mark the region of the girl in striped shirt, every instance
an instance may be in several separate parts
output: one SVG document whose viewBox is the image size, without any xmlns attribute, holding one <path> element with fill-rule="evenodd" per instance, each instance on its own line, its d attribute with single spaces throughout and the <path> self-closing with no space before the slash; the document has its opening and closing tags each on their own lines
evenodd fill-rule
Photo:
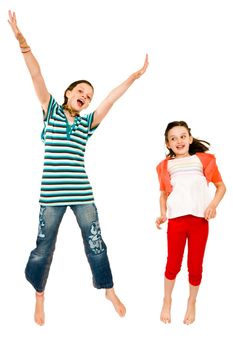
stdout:
<svg viewBox="0 0 233 350">
<path fill-rule="evenodd" d="M 69 205 L 74 214 L 81 230 L 85 251 L 92 273 L 94 287 L 106 290 L 106 298 L 111 301 L 115 309 L 120 316 L 124 316 L 126 311 L 125 307 L 116 294 L 113 287 L 113 281 L 105 243 L 102 239 L 97 210 L 95 205 L 91 186 L 85 171 L 84 158 L 86 143 L 93 132 L 107 114 L 113 105 L 146 70 L 148 65 L 148 59 L 147 54 L 143 67 L 110 92 L 94 112 L 83 116 L 79 114 L 90 105 L 94 91 L 92 84 L 85 80 L 80 80 L 73 83 L 65 90 L 63 105 L 59 105 L 48 91 L 38 63 L 24 37 L 17 26 L 16 15 L 9 10 L 9 23 L 17 39 L 27 67 L 31 76 L 35 90 L 43 110 L 45 127 L 42 134 L 42 138 L 45 144 L 45 152 L 43 176 L 41 185 L 39 226 L 36 247 L 31 253 L 25 270 L 26 278 L 36 290 L 35 322 L 40 325 L 44 325 L 44 292 L 54 252 L 59 226 L 66 210 Z"/>
<path fill-rule="evenodd" d="M 156 225 L 158 229 L 168 219 L 167 237 L 168 243 L 168 253 L 165 273 L 164 290 L 164 299 L 160 319 L 165 323 L 171 323 L 171 309 L 172 293 L 177 275 L 181 267 L 186 240 L 188 243 L 188 266 L 190 291 L 187 308 L 184 319 L 184 324 L 190 324 L 194 322 L 195 318 L 195 304 L 202 276 L 202 266 L 205 248 L 208 235 L 208 220 L 216 217 L 216 208 L 223 197 L 226 189 L 218 169 L 214 155 L 206 153 L 209 149 L 209 143 L 205 141 L 196 139 L 191 134 L 191 130 L 185 121 L 175 121 L 168 124 L 165 133 L 165 142 L 169 152 L 165 160 L 159 163 L 157 167 L 161 193 L 160 196 L 160 215 L 156 220 Z M 209 181 L 215 185 L 216 189 L 213 199 L 210 196 L 208 185 Z"/>
</svg>

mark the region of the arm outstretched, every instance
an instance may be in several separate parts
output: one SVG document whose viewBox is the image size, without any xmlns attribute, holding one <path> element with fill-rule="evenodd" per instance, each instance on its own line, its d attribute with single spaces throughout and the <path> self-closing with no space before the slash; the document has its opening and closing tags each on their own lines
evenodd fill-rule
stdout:
<svg viewBox="0 0 233 350">
<path fill-rule="evenodd" d="M 94 127 L 100 123 L 107 114 L 113 105 L 128 89 L 133 83 L 136 79 L 140 78 L 145 72 L 147 68 L 149 63 L 148 60 L 148 55 L 146 55 L 146 56 L 143 67 L 129 76 L 129 78 L 127 79 L 122 83 L 111 91 L 108 95 L 97 108 L 94 114 L 94 119 L 92 125 L 92 127 Z"/>
<path fill-rule="evenodd" d="M 10 25 L 15 36 L 18 41 L 27 67 L 31 76 L 36 93 L 40 102 L 45 113 L 46 114 L 49 102 L 50 96 L 43 78 L 40 68 L 39 64 L 36 59 L 32 53 L 31 49 L 18 27 L 15 12 L 9 11 L 9 17 L 8 22 Z"/>
</svg>

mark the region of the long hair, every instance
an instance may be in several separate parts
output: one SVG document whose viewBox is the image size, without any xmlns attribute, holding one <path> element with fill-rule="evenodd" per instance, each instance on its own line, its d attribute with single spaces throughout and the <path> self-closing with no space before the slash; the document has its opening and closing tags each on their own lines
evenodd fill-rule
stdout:
<svg viewBox="0 0 233 350">
<path fill-rule="evenodd" d="M 177 126 L 181 126 L 186 128 L 189 134 L 189 136 L 192 136 L 193 138 L 193 140 L 189 147 L 189 154 L 192 155 L 193 155 L 198 152 L 202 152 L 203 153 L 209 150 L 210 143 L 204 140 L 197 139 L 193 137 L 191 133 L 191 127 L 190 129 L 185 121 L 172 121 L 174 122 L 170 122 L 167 126 L 164 134 L 166 145 L 168 142 L 168 133 L 172 128 Z M 168 156 L 173 157 L 175 156 L 174 152 L 170 149 L 169 150 Z"/>
<path fill-rule="evenodd" d="M 92 84 L 89 81 L 85 80 L 79 80 L 77 81 L 76 81 L 70 84 L 67 88 L 64 93 L 64 101 L 62 105 L 64 108 L 67 105 L 68 99 L 66 95 L 67 90 L 68 91 L 72 91 L 76 86 L 77 85 L 83 83 L 88 84 L 92 89 L 94 93 L 94 88 Z"/>
</svg>

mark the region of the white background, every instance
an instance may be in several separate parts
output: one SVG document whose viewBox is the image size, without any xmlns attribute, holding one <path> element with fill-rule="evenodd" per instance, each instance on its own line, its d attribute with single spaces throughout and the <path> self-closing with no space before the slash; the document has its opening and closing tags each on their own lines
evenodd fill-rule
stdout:
<svg viewBox="0 0 233 350">
<path fill-rule="evenodd" d="M 165 350 L 173 348 L 178 349 L 231 348 L 233 344 L 231 332 L 233 307 L 231 202 L 232 194 L 232 166 L 233 26 L 233 5 L 231 0 L 159 0 L 133 0 L 45 1 L 0 1 L 0 30 L 1 52 L 0 76 L 1 96 L 1 218 L 0 273 L 1 278 L 0 301 L 0 349 L 22 349 L 94 349 L 98 350 L 135 348 L 155 349 L 159 346 Z M 34 291 L 24 278 L 24 268 L 30 251 L 34 248 L 37 231 L 39 206 L 38 201 L 43 159 L 43 145 L 40 140 L 42 125 L 41 109 L 33 90 L 32 84 L 16 41 L 7 22 L 7 9 L 16 10 L 19 25 L 39 62 L 49 90 L 61 104 L 64 90 L 74 80 L 89 79 L 95 87 L 95 96 L 90 109 L 94 109 L 110 90 L 143 65 L 145 54 L 149 54 L 149 69 L 115 105 L 89 142 L 86 157 L 86 167 L 93 187 L 104 239 L 107 243 L 116 291 L 127 306 L 127 317 L 120 319 L 109 302 L 105 300 L 104 292 L 93 289 L 90 273 L 83 250 L 80 233 L 72 213 L 68 210 L 60 228 L 56 251 L 47 286 L 46 301 L 46 325 L 40 328 L 33 322 Z M 228 191 L 218 210 L 218 217 L 210 223 L 210 234 L 205 257 L 203 281 L 198 298 L 196 322 L 190 326 L 182 325 L 188 294 L 186 260 L 177 279 L 173 297 L 172 325 L 165 325 L 160 322 L 159 317 L 163 295 L 163 276 L 166 259 L 166 225 L 161 232 L 155 229 L 154 221 L 159 212 L 158 203 L 159 191 L 155 166 L 165 155 L 163 132 L 167 123 L 174 120 L 187 120 L 194 136 L 210 141 Z"/>
</svg>

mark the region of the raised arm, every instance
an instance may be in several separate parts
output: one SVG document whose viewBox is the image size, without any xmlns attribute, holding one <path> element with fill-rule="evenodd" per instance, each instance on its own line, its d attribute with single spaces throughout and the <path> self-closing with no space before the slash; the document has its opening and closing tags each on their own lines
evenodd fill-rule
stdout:
<svg viewBox="0 0 233 350">
<path fill-rule="evenodd" d="M 32 53 L 31 49 L 27 43 L 26 40 L 19 29 L 17 25 L 16 14 L 9 11 L 9 17 L 8 21 L 18 42 L 26 64 L 31 76 L 36 93 L 43 109 L 46 115 L 50 97 L 50 95 L 45 84 L 43 77 L 41 73 L 40 67 L 36 59 Z"/>
<path fill-rule="evenodd" d="M 117 100 L 125 93 L 135 80 L 141 77 L 145 72 L 148 66 L 148 55 L 146 55 L 146 56 L 143 67 L 142 68 L 131 75 L 122 83 L 111 91 L 108 95 L 97 108 L 94 114 L 94 118 L 92 123 L 92 127 L 94 127 L 100 123 L 107 114 L 110 109 Z"/>
</svg>

